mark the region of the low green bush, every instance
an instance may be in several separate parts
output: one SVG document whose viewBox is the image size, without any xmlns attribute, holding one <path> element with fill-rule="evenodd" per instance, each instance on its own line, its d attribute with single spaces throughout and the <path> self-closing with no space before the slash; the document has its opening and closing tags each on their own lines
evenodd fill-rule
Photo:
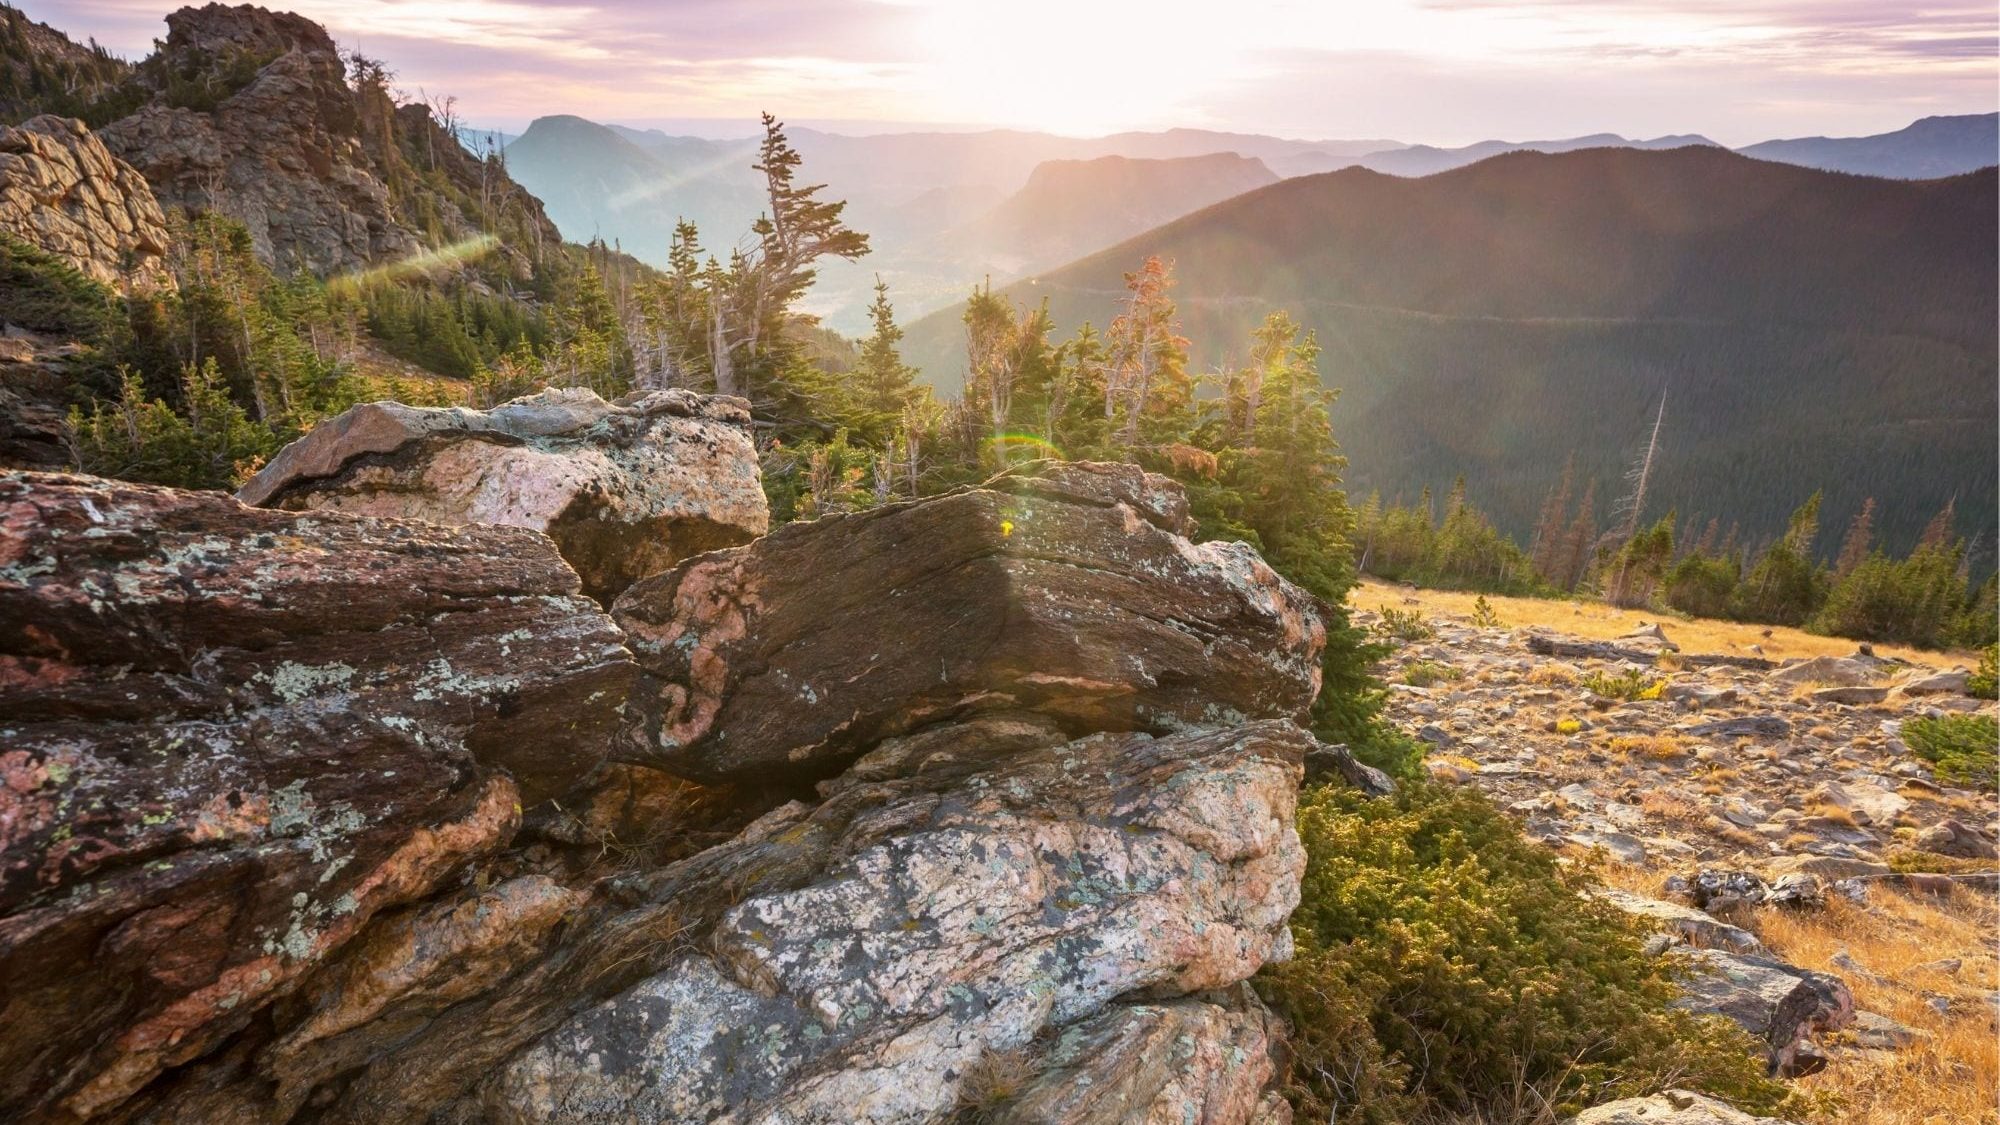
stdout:
<svg viewBox="0 0 2000 1125">
<path fill-rule="evenodd" d="M 1996 791 L 1996 769 L 2000 769 L 2000 755 L 1996 755 L 1996 744 L 2000 744 L 2000 723 L 1990 716 L 1974 714 L 1948 714 L 1910 719 L 1902 723 L 1901 738 L 1913 753 L 1933 764 L 1938 778 L 1952 784 L 1974 787 L 1990 792 Z"/>
<path fill-rule="evenodd" d="M 1981 651 L 1977 671 L 1968 677 L 1966 688 L 1968 694 L 1977 698 L 1996 699 L 1996 687 L 2000 687 L 2000 645 L 1989 644 Z"/>
<path fill-rule="evenodd" d="M 1771 1112 L 1785 1099 L 1784 1087 L 1763 1078 L 1761 1049 L 1731 1024 L 1674 1010 L 1670 963 L 1644 954 L 1635 925 L 1610 907 L 1580 894 L 1589 873 L 1566 870 L 1482 795 L 1422 782 L 1406 782 L 1394 798 L 1370 799 L 1341 787 L 1315 787 L 1303 793 L 1297 824 L 1309 858 L 1299 906 L 1292 919 L 1297 955 L 1258 974 L 1258 991 L 1291 1023 L 1295 1060 L 1288 1092 L 1301 1120 L 1381 1125 L 1455 1114 L 1494 1120 L 1538 1120 L 1606 1100 L 1678 1085 L 1706 1089 L 1751 1111 Z"/>
<path fill-rule="evenodd" d="M 1384 607 L 1381 611 L 1381 618 L 1374 628 L 1375 632 L 1387 639 L 1403 642 L 1421 641 L 1435 637 L 1435 629 L 1426 619 L 1420 610 L 1398 610 L 1392 607 Z"/>
<path fill-rule="evenodd" d="M 1579 681 L 1581 685 L 1594 694 L 1608 698 L 1630 701 L 1659 698 L 1665 682 L 1644 675 L 1632 669 L 1618 673 L 1593 672 L 1585 676 Z"/>
<path fill-rule="evenodd" d="M 1433 661 L 1424 660 L 1412 663 L 1404 669 L 1402 678 L 1404 683 L 1412 686 L 1425 687 L 1441 682 L 1457 681 L 1464 678 L 1464 673 L 1452 666 Z"/>
</svg>

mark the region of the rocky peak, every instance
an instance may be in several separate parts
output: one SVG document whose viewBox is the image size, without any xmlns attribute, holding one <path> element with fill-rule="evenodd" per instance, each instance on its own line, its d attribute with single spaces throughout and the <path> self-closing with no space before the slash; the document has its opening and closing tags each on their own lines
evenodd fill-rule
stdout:
<svg viewBox="0 0 2000 1125">
<path fill-rule="evenodd" d="M 302 16 L 288 12 L 275 12 L 252 5 L 226 5 L 212 2 L 204 6 L 183 8 L 166 16 L 169 33 L 164 45 L 164 59 L 171 65 L 198 59 L 213 59 L 239 52 L 275 56 L 292 50 L 338 56 L 334 42 L 321 26 Z"/>
</svg>

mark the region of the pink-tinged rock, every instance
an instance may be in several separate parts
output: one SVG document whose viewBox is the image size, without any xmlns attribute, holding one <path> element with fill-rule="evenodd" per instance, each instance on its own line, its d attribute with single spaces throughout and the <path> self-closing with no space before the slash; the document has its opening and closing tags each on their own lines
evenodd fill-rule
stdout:
<svg viewBox="0 0 2000 1125">
<path fill-rule="evenodd" d="M 632 673 L 621 638 L 541 534 L 512 528 L 470 528 L 248 509 L 228 497 L 56 474 L 0 473 L 0 1026 L 36 1033 L 0 1035 L 0 1118 L 107 1112 L 166 1069 L 191 1061 L 249 1024 L 383 909 L 426 897 L 469 861 L 503 847 L 521 818 L 521 804 L 562 788 L 594 767 Z"/>
<path fill-rule="evenodd" d="M 586 593 L 607 602 L 630 584 L 700 552 L 745 543 L 769 529 L 769 512 L 745 403 L 676 390 L 646 393 L 607 403 L 586 388 L 547 389 L 488 410 L 413 407 L 387 401 L 353 407 L 284 449 L 237 494 L 245 502 L 271 507 L 424 520 L 452 525 L 491 524 L 545 531 L 580 577 Z"/>
</svg>

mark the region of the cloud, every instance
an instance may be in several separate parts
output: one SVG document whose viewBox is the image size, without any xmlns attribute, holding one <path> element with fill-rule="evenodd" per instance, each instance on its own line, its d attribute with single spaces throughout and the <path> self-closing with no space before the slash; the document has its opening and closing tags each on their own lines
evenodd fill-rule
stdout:
<svg viewBox="0 0 2000 1125">
<path fill-rule="evenodd" d="M 339 42 L 385 59 L 406 89 L 455 93 L 470 121 L 509 128 L 550 112 L 631 123 L 700 117 L 742 120 L 746 133 L 762 108 L 796 119 L 984 123 L 1083 132 L 1190 125 L 1324 137 L 1383 135 L 1440 143 L 1585 132 L 1702 132 L 1731 143 L 1802 133 L 1880 131 L 1922 114 L 1993 109 L 1995 34 L 1991 7 L 1955 0 L 1920 7 L 1874 0 L 1232 0 L 766 0 L 297 0 L 290 6 L 326 25 Z M 164 28 L 157 0 L 24 0 L 30 15 L 137 56 Z"/>
</svg>

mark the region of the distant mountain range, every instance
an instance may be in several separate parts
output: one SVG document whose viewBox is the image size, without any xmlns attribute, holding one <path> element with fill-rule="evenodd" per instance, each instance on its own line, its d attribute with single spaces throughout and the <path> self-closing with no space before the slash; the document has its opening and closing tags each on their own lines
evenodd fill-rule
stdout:
<svg viewBox="0 0 2000 1125">
<path fill-rule="evenodd" d="M 1080 138 L 1024 131 L 922 132 L 852 136 L 810 129 L 792 129 L 809 178 L 849 203 L 849 222 L 871 235 L 875 252 L 857 264 L 837 263 L 823 270 L 811 304 L 838 331 L 859 333 L 875 276 L 888 278 L 900 313 L 911 317 L 956 303 L 985 276 L 1004 282 L 1083 254 L 1216 201 L 1218 187 L 1255 188 L 1264 178 L 1230 179 L 1219 160 L 1207 165 L 1086 165 L 1112 157 L 1133 161 L 1178 161 L 1230 154 L 1282 178 L 1359 166 L 1398 176 L 1428 176 L 1516 151 L 1556 153 L 1607 147 L 1662 149 L 1714 143 L 1695 134 L 1632 140 L 1613 134 L 1528 142 L 1487 141 L 1451 149 L 1374 139 L 1309 141 L 1191 129 Z M 751 137 L 721 140 L 601 124 L 566 115 L 536 119 L 521 136 L 504 142 L 510 172 L 543 200 L 568 239 L 603 238 L 652 263 L 663 264 L 675 218 L 693 220 L 711 249 L 733 246 L 764 207 Z M 2000 115 L 1927 119 L 1899 132 L 1876 137 L 1765 142 L 1744 151 L 1760 158 L 1906 179 L 1948 175 L 2000 162 Z M 1046 176 L 1071 177 L 1058 192 Z M 468 130 L 479 146 L 491 132 Z M 1056 164 L 1037 184 L 1037 169 Z"/>
<path fill-rule="evenodd" d="M 1278 181 L 1279 177 L 1259 159 L 1228 153 L 1159 159 L 1107 156 L 1089 160 L 1051 160 L 1035 167 L 1025 187 L 976 221 L 944 235 L 946 242 L 983 261 L 994 274 L 1015 276 L 1058 265 L 1111 242 L 1120 241 L 1214 203 Z"/>
<path fill-rule="evenodd" d="M 1819 137 L 1768 141 L 1737 150 L 1748 156 L 1834 171 L 1902 179 L 1921 179 L 1948 176 L 2000 164 L 2000 113 L 1926 117 L 1901 130 L 1880 135 L 1846 138 Z"/>
<path fill-rule="evenodd" d="M 1343 390 L 1335 423 L 1351 461 L 1353 490 L 1413 498 L 1426 483 L 1443 489 L 1460 472 L 1506 526 L 1525 534 L 1539 500 L 1572 453 L 1607 505 L 1662 393 L 1668 404 L 1650 512 L 1743 518 L 1747 532 L 1770 532 L 1815 489 L 1827 489 L 1826 522 L 1835 528 L 1871 494 L 1882 504 L 1877 526 L 1905 543 L 1948 498 L 1983 519 L 1990 544 L 1996 497 L 1996 223 L 1996 171 L 1914 182 L 1849 176 L 1750 159 L 1713 146 L 1654 151 L 1606 148 L 1559 154 L 1513 153 L 1417 180 L 1357 168 L 1283 181 L 1224 202 L 1007 290 L 1022 303 L 1048 299 L 1061 330 L 1114 316 L 1124 273 L 1153 253 L 1175 260 L 1180 310 L 1201 370 L 1242 357 L 1252 324 L 1284 307 L 1320 334 L 1324 378 Z M 907 353 L 946 391 L 956 391 L 963 365 L 957 312 L 947 309 L 910 326 Z"/>
<path fill-rule="evenodd" d="M 1559 140 L 1512 142 L 1491 140 L 1455 148 L 1441 148 L 1425 145 L 1415 145 L 1367 154 L 1354 163 L 1373 170 L 1404 177 L 1429 175 L 1460 167 L 1509 152 L 1528 151 L 1555 153 L 1605 147 L 1663 149 L 1717 143 L 1699 135 L 1675 135 L 1646 140 L 1632 140 L 1616 134 L 1605 133 Z"/>
</svg>

